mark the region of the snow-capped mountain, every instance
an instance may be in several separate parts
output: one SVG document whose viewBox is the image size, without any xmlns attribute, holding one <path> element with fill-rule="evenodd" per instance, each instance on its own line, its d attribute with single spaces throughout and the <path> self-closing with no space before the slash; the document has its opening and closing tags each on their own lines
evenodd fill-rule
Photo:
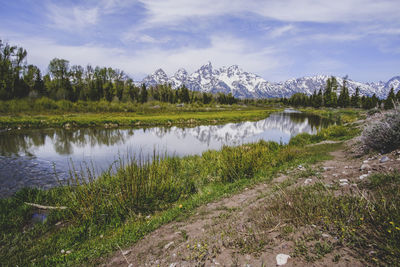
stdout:
<svg viewBox="0 0 400 267">
<path fill-rule="evenodd" d="M 168 77 L 166 73 L 161 69 L 146 77 L 140 83 L 153 86 L 157 84 L 170 84 L 175 89 L 183 85 L 190 89 L 190 90 L 215 93 L 219 92 L 228 93 L 232 93 L 235 97 L 242 98 L 288 97 L 299 92 L 309 94 L 324 88 L 329 75 L 319 75 L 294 79 L 290 79 L 284 82 L 272 83 L 255 74 L 244 71 L 236 65 L 214 69 L 210 61 L 191 74 L 184 69 L 179 69 L 172 77 Z M 370 96 L 375 93 L 379 98 L 386 98 L 390 89 L 393 87 L 396 93 L 400 88 L 400 76 L 395 76 L 387 82 L 381 82 L 363 83 L 347 79 L 347 85 L 350 95 L 354 93 L 357 87 L 360 89 L 360 94 Z M 343 83 L 343 78 L 336 77 L 340 88 Z"/>
</svg>

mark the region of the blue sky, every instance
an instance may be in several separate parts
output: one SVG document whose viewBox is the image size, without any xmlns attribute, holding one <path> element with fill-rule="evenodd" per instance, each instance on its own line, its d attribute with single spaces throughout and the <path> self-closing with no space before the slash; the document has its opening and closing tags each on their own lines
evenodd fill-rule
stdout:
<svg viewBox="0 0 400 267">
<path fill-rule="evenodd" d="M 45 71 L 50 60 L 55 57 L 67 59 L 71 64 L 109 66 L 125 70 L 135 81 L 162 67 L 171 76 L 180 66 L 192 72 L 208 61 L 215 67 L 238 65 L 243 69 L 257 74 L 270 81 L 282 81 L 290 78 L 320 74 L 344 76 L 348 74 L 351 79 L 361 81 L 385 81 L 400 74 L 400 0 L 248 0 L 244 1 L 232 0 L 141 0 L 54 1 L 46 0 L 0 0 L 0 39 L 28 49 L 28 63 L 37 65 Z"/>
</svg>

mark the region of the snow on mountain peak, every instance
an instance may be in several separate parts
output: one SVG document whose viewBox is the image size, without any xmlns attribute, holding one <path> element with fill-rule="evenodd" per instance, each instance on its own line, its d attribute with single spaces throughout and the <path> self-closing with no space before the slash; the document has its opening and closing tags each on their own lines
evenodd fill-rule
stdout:
<svg viewBox="0 0 400 267">
<path fill-rule="evenodd" d="M 290 79 L 284 82 L 272 83 L 255 74 L 243 71 L 238 65 L 233 65 L 229 67 L 223 67 L 218 69 L 214 69 L 210 61 L 191 74 L 181 67 L 172 77 L 168 77 L 166 73 L 161 69 L 156 70 L 153 74 L 149 75 L 143 79 L 142 83 L 153 86 L 159 84 L 169 84 L 176 89 L 184 84 L 189 90 L 217 93 L 217 92 L 230 93 L 239 98 L 254 98 L 277 97 L 289 97 L 295 93 L 304 93 L 309 95 L 320 90 L 325 88 L 326 80 L 332 76 L 326 75 L 322 75 L 308 76 Z M 387 82 L 363 83 L 347 79 L 347 85 L 350 95 L 354 93 L 357 87 L 360 89 L 360 94 L 370 96 L 375 93 L 379 98 L 386 98 L 389 90 L 393 87 L 396 93 L 400 88 L 400 76 L 395 76 Z M 336 77 L 338 84 L 338 94 L 343 83 L 343 78 Z"/>
</svg>

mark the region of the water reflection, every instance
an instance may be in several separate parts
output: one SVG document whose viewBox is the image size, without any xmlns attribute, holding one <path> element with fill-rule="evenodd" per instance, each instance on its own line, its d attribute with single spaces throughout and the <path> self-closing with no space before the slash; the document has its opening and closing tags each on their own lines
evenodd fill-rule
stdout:
<svg viewBox="0 0 400 267">
<path fill-rule="evenodd" d="M 144 129 L 111 129 L 89 128 L 74 130 L 56 129 L 34 130 L 28 130 L 0 133 L 0 196 L 5 196 L 24 186 L 33 186 L 47 188 L 58 184 L 54 172 L 62 180 L 68 176 L 69 164 L 70 159 L 77 166 L 85 162 L 93 162 L 99 173 L 106 168 L 122 154 L 135 153 L 151 154 L 154 149 L 179 156 L 199 154 L 208 149 L 218 149 L 223 145 L 234 145 L 262 140 L 270 140 L 278 142 L 287 143 L 292 136 L 305 132 L 312 134 L 320 127 L 324 127 L 332 123 L 319 117 L 296 112 L 284 112 L 273 114 L 266 119 L 254 122 L 230 123 L 223 125 L 200 126 L 191 128 L 172 127 L 168 128 L 160 127 Z"/>
</svg>

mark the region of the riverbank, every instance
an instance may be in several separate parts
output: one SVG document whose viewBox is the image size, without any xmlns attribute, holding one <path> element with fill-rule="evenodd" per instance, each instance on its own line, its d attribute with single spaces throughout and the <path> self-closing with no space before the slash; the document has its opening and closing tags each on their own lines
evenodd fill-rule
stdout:
<svg viewBox="0 0 400 267">
<path fill-rule="evenodd" d="M 360 158 L 358 154 L 354 154 L 354 143 L 347 141 L 331 148 L 328 154 L 329 159 L 312 163 L 306 163 L 286 169 L 271 181 L 248 186 L 241 192 L 199 207 L 189 217 L 166 224 L 133 245 L 118 249 L 111 257 L 102 259 L 103 266 L 119 266 L 132 263 L 136 266 L 231 266 L 276 266 L 278 256 L 287 260 L 287 266 L 398 266 L 400 253 L 399 248 L 400 238 L 399 212 L 400 164 L 400 149 L 384 155 L 364 155 Z M 360 169 L 364 164 L 369 167 Z M 317 144 L 320 150 L 325 148 Z"/>
<path fill-rule="evenodd" d="M 0 115 L 0 129 L 46 128 L 53 127 L 63 127 L 67 129 L 82 127 L 97 127 L 114 128 L 122 126 L 140 127 L 161 126 L 191 126 L 209 124 L 219 124 L 228 122 L 255 121 L 268 117 L 272 113 L 284 109 L 272 108 L 214 108 L 216 109 L 193 111 L 167 110 L 144 114 L 140 112 L 136 113 L 69 113 L 60 115 L 44 114 L 29 115 L 25 114 L 11 115 Z"/>
<path fill-rule="evenodd" d="M 46 191 L 27 189 L 18 192 L 14 197 L 0 201 L 0 212 L 2 235 L 0 254 L 2 262 L 13 264 L 73 264 L 94 262 L 105 255 L 135 242 L 162 225 L 177 219 L 183 219 L 193 213 L 197 207 L 238 192 L 249 186 L 262 182 L 269 183 L 278 173 L 299 165 L 310 164 L 329 158 L 328 152 L 334 150 L 341 144 L 330 143 L 313 146 L 305 145 L 326 140 L 338 140 L 349 139 L 359 132 L 353 125 L 328 127 L 314 136 L 303 134 L 293 139 L 287 146 L 271 142 L 263 142 L 235 147 L 225 147 L 220 151 L 209 151 L 200 156 L 193 156 L 181 158 L 168 158 L 158 157 L 150 163 L 133 159 L 127 164 L 122 163 L 116 175 L 106 174 L 94 181 L 90 169 L 77 172 L 71 177 L 71 181 L 80 185 L 59 187 Z M 33 203 L 53 207 L 66 206 L 65 210 L 43 210 L 30 206 L 24 203 Z M 43 219 L 43 223 L 33 223 L 39 219 Z"/>
</svg>

